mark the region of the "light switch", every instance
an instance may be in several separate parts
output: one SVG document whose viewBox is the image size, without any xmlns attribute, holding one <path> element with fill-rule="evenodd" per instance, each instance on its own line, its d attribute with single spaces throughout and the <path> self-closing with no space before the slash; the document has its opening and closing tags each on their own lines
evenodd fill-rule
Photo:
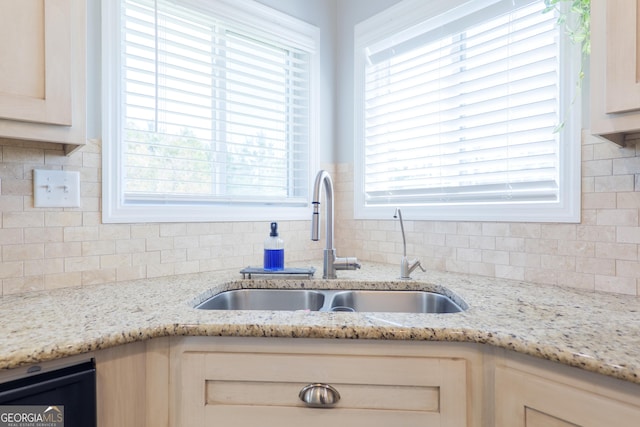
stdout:
<svg viewBox="0 0 640 427">
<path fill-rule="evenodd" d="M 76 171 L 40 170 L 34 170 L 33 183 L 34 181 L 34 207 L 80 207 L 80 173 Z"/>
</svg>

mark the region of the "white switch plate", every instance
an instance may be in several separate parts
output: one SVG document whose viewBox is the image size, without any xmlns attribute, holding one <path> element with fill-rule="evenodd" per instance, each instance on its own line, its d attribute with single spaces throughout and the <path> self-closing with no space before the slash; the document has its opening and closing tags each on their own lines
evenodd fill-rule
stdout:
<svg viewBox="0 0 640 427">
<path fill-rule="evenodd" d="M 80 207 L 80 173 L 76 171 L 40 170 L 34 170 L 33 182 L 34 184 L 34 207 Z"/>
</svg>

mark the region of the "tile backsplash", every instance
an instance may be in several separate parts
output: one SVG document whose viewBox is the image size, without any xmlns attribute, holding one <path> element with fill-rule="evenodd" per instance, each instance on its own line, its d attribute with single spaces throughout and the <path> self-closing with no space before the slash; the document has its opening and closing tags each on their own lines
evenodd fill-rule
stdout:
<svg viewBox="0 0 640 427">
<path fill-rule="evenodd" d="M 62 147 L 54 144 L 0 140 L 0 277 L 3 295 L 46 289 L 116 282 L 134 279 L 261 265 L 263 241 L 269 230 L 269 222 L 101 224 L 101 153 L 99 141 L 91 140 L 87 146 L 68 157 L 63 156 Z M 582 152 L 582 221 L 578 224 L 429 221 L 405 221 L 408 256 L 420 258 L 426 268 L 635 295 L 639 294 L 640 263 L 638 248 L 640 241 L 640 155 L 634 143 L 622 148 L 584 133 Z M 399 264 L 402 248 L 399 223 L 391 218 L 377 221 L 353 219 L 353 165 L 339 164 L 331 167 L 335 184 L 336 248 L 339 256 L 356 256 L 362 260 Z M 60 169 L 81 171 L 81 208 L 33 208 L 32 169 Z M 279 226 L 286 241 L 286 262 L 320 260 L 324 242 L 310 242 L 310 221 L 286 221 Z"/>
<path fill-rule="evenodd" d="M 580 224 L 419 221 L 405 221 L 408 257 L 419 257 L 426 268 L 438 270 L 520 280 L 601 291 L 636 295 L 640 294 L 640 263 L 638 248 L 640 241 L 640 150 L 633 141 L 624 148 L 592 136 L 585 130 L 582 145 L 582 218 Z M 400 264 L 402 241 L 399 223 L 391 219 L 380 221 L 346 219 L 352 218 L 353 204 L 353 177 L 352 164 L 337 165 L 336 181 L 340 183 L 337 205 L 342 208 L 336 215 L 341 219 L 337 233 L 336 246 L 345 252 L 366 260 Z M 419 276 L 419 272 L 414 272 L 413 277 Z"/>
<path fill-rule="evenodd" d="M 101 152 L 99 140 L 90 140 L 87 146 L 67 157 L 63 155 L 61 146 L 55 144 L 13 141 L 0 139 L 0 277 L 3 295 L 63 287 L 80 286 L 178 274 L 220 270 L 262 265 L 263 243 L 269 232 L 269 222 L 154 223 L 136 224 L 101 224 Z M 80 171 L 81 180 L 81 208 L 33 208 L 33 169 L 59 169 Z M 321 259 L 323 245 L 310 240 L 310 221 L 290 221 L 279 223 L 279 230 L 286 242 L 286 262 Z"/>
</svg>

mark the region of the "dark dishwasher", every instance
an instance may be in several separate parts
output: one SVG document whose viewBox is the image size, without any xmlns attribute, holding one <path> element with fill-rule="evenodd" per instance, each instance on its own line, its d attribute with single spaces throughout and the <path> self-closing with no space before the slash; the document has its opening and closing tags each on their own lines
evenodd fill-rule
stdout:
<svg viewBox="0 0 640 427">
<path fill-rule="evenodd" d="M 33 375 L 0 384 L 0 410 L 10 405 L 30 405 L 63 406 L 64 420 L 64 427 L 96 427 L 96 378 L 95 361 L 91 361 L 51 371 Z"/>
</svg>

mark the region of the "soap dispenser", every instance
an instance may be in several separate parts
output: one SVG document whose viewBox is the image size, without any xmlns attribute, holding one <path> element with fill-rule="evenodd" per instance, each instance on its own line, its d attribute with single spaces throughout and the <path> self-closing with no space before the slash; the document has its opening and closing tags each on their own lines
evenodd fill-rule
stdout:
<svg viewBox="0 0 640 427">
<path fill-rule="evenodd" d="M 273 271 L 284 270 L 284 243 L 278 234 L 278 225 L 275 221 L 270 224 L 271 230 L 270 235 L 266 239 L 264 243 L 264 270 Z"/>
</svg>

